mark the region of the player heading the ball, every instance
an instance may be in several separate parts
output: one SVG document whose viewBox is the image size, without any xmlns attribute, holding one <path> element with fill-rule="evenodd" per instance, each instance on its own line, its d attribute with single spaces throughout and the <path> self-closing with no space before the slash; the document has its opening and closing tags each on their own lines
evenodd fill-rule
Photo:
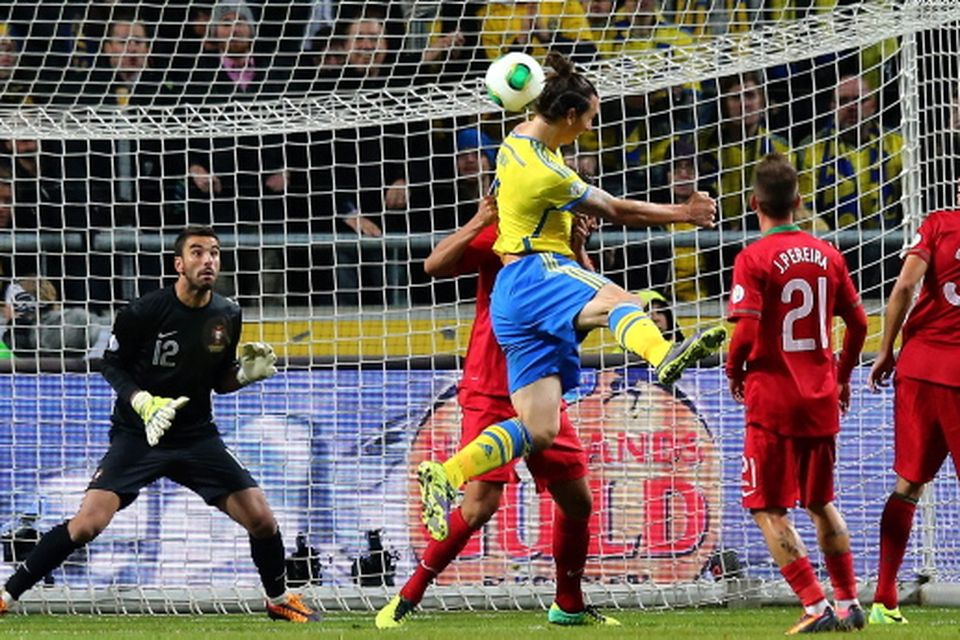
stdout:
<svg viewBox="0 0 960 640">
<path fill-rule="evenodd" d="M 726 335 L 722 326 L 713 327 L 677 345 L 667 341 L 645 312 L 641 300 L 604 277 L 583 268 L 576 262 L 570 243 L 574 214 L 583 214 L 630 227 L 644 227 L 685 221 L 701 227 L 713 227 L 717 205 L 706 193 L 697 192 L 684 204 L 664 205 L 617 198 L 586 183 L 566 166 L 558 150 L 592 128 L 600 103 L 596 88 L 564 57 L 553 52 L 546 61 L 552 71 L 535 103 L 535 116 L 512 131 L 498 150 L 496 176 L 499 233 L 494 248 L 504 265 L 496 278 L 491 308 L 494 333 L 507 358 L 509 393 L 518 417 L 491 425 L 443 464 L 427 461 L 418 470 L 423 506 L 422 519 L 431 535 L 440 541 L 448 535 L 448 515 L 458 488 L 466 481 L 504 465 L 512 459 L 549 448 L 558 434 L 562 394 L 580 384 L 579 342 L 591 329 L 608 326 L 622 346 L 654 365 L 659 382 L 668 386 L 677 380 L 685 368 L 719 349 Z"/>
</svg>

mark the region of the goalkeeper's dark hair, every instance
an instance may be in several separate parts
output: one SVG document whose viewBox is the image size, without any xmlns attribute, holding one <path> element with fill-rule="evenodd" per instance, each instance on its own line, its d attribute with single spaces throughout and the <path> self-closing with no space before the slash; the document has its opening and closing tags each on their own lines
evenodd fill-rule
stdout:
<svg viewBox="0 0 960 640">
<path fill-rule="evenodd" d="M 195 225 L 191 225 L 182 229 L 179 233 L 174 244 L 174 255 L 182 257 L 182 253 L 187 240 L 192 237 L 207 237 L 215 239 L 219 244 L 220 238 L 210 226 Z"/>
<path fill-rule="evenodd" d="M 757 166 L 755 171 L 754 192 L 759 206 L 763 213 L 769 217 L 779 220 L 788 219 L 794 209 L 798 193 L 798 179 L 796 169 L 787 157 L 782 154 L 774 152 L 766 155 Z"/>
<path fill-rule="evenodd" d="M 550 52 L 545 61 L 548 72 L 544 88 L 535 105 L 536 112 L 549 122 L 554 122 L 566 116 L 573 108 L 579 116 L 590 109 L 592 97 L 599 96 L 595 86 L 583 75 L 576 71 L 574 64 L 560 53 Z"/>
</svg>

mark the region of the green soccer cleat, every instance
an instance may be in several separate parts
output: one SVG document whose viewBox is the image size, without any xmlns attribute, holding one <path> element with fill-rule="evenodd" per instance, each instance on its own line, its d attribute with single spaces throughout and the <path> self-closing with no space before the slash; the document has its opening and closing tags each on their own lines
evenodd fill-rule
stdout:
<svg viewBox="0 0 960 640">
<path fill-rule="evenodd" d="M 388 604 L 378 611 L 375 620 L 375 626 L 379 629 L 397 628 L 404 624 L 409 615 L 414 609 L 415 605 L 398 594 L 388 602 Z"/>
<path fill-rule="evenodd" d="M 703 359 L 717 352 L 722 345 L 727 335 L 725 327 L 719 325 L 697 333 L 688 338 L 678 345 L 673 346 L 655 370 L 660 384 L 664 386 L 669 386 L 675 383 L 680 377 L 683 371 L 695 362 Z"/>
<path fill-rule="evenodd" d="M 620 622 L 614 618 L 600 613 L 594 606 L 590 605 L 586 606 L 583 610 L 577 613 L 570 613 L 566 612 L 553 602 L 548 612 L 548 622 L 552 624 L 563 626 L 621 626 Z"/>
<path fill-rule="evenodd" d="M 448 536 L 448 515 L 456 496 L 456 488 L 451 485 L 441 464 L 433 461 L 424 461 L 418 467 L 417 474 L 421 492 L 421 499 L 422 505 L 421 520 L 432 538 L 437 541 L 443 541 Z"/>
<path fill-rule="evenodd" d="M 870 625 L 879 624 L 887 625 L 896 624 L 905 624 L 909 621 L 901 614 L 899 607 L 889 609 L 880 602 L 875 602 L 872 606 L 869 618 Z"/>
</svg>

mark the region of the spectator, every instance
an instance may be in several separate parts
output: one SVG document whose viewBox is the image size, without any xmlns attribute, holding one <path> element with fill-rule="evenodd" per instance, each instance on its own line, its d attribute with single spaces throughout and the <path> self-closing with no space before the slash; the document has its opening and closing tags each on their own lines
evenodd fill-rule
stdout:
<svg viewBox="0 0 960 640">
<path fill-rule="evenodd" d="M 571 169 L 577 172 L 584 181 L 589 184 L 594 185 L 598 184 L 600 168 L 598 154 L 592 150 L 577 152 L 577 148 L 572 144 L 562 149 L 565 164 Z"/>
<path fill-rule="evenodd" d="M 699 142 L 703 155 L 701 169 L 710 190 L 717 194 L 721 223 L 728 229 L 743 229 L 749 226 L 743 222 L 749 218 L 750 228 L 756 228 L 755 216 L 747 216 L 749 195 L 756 164 L 767 154 L 775 151 L 791 157 L 787 140 L 769 131 L 766 122 L 766 103 L 762 75 L 758 72 L 749 72 L 741 75 L 728 76 L 719 80 L 720 123 L 701 134 Z"/>
<path fill-rule="evenodd" d="M 6 289 L 2 316 L 9 324 L 0 339 L 9 346 L 17 357 L 83 357 L 96 342 L 102 329 L 96 318 L 79 308 L 65 308 L 59 303 L 56 288 L 49 280 L 34 275 L 13 280 Z"/>
<path fill-rule="evenodd" d="M 133 226 L 146 230 L 156 230 L 177 223 L 169 218 L 174 209 L 172 205 L 174 178 L 185 174 L 183 141 L 165 141 L 146 139 L 93 140 L 90 144 L 91 156 L 110 160 L 91 164 L 91 179 L 99 181 L 112 209 L 112 225 L 117 226 Z M 162 105 L 170 103 L 172 87 L 164 84 L 162 73 L 152 68 L 153 29 L 131 8 L 118 6 L 111 16 L 101 48 L 102 53 L 86 87 L 82 100 L 89 104 L 116 107 Z M 114 255 L 113 268 L 114 299 L 131 300 L 160 285 L 162 266 L 159 255 Z M 182 202 L 176 210 L 182 212 Z"/>
<path fill-rule="evenodd" d="M 301 92 L 308 84 L 312 92 L 346 92 L 364 89 L 379 89 L 389 86 L 403 86 L 430 79 L 427 69 L 444 59 L 450 48 L 464 43 L 462 35 L 458 32 L 436 36 L 431 45 L 422 51 L 400 51 L 399 46 L 403 36 L 403 21 L 391 20 L 385 7 L 372 3 L 368 5 L 346 5 L 341 7 L 341 12 L 332 36 L 325 50 L 316 59 L 317 66 L 312 70 L 308 68 L 299 69 L 294 91 Z"/>
<path fill-rule="evenodd" d="M 90 180 L 89 142 L 77 142 L 76 146 L 62 140 L 3 140 L 2 147 L 8 157 L 13 190 L 13 229 L 40 229 L 63 231 L 90 241 L 97 230 L 113 226 L 103 180 Z M 64 277 L 62 291 L 66 300 L 80 302 L 92 301 L 106 305 L 112 300 L 108 259 L 102 254 L 87 251 L 82 247 L 68 251 L 48 251 L 43 254 L 43 272 L 52 277 Z"/>
<path fill-rule="evenodd" d="M 604 133 L 606 147 L 622 149 L 622 156 L 614 159 L 605 154 L 605 165 L 608 170 L 626 169 L 625 188 L 627 192 L 643 192 L 663 185 L 662 179 L 649 174 L 649 167 L 660 165 L 668 158 L 673 136 L 679 132 L 691 130 L 695 126 L 694 110 L 695 100 L 701 89 L 700 83 L 689 83 L 646 94 L 626 95 L 620 104 L 605 105 L 602 113 L 605 121 L 618 123 L 616 127 Z M 659 8 L 659 0 L 641 0 L 624 3 L 617 15 L 615 39 L 609 51 L 611 55 L 620 56 L 642 55 L 651 50 L 663 51 L 670 57 L 679 60 L 684 56 L 683 49 L 693 44 L 691 36 L 665 19 Z"/>
<path fill-rule="evenodd" d="M 929 211 L 960 208 L 960 197 L 957 197 L 960 186 L 960 84 L 956 79 L 946 80 L 942 82 L 931 82 L 927 88 L 928 95 L 927 104 L 937 106 L 928 110 L 927 123 L 930 133 L 921 139 L 924 179 L 924 206 Z"/>
<path fill-rule="evenodd" d="M 841 78 L 830 106 L 833 116 L 832 121 L 804 142 L 798 157 L 800 168 L 800 188 L 805 204 L 833 229 L 855 226 L 866 229 L 892 228 L 899 224 L 901 217 L 900 205 L 903 138 L 899 133 L 884 131 L 877 109 L 876 95 L 864 79 L 855 74 L 845 74 Z"/>
<path fill-rule="evenodd" d="M 353 243 L 363 238 L 380 238 L 385 232 L 408 233 L 411 229 L 410 210 L 427 210 L 419 194 L 428 193 L 432 176 L 430 158 L 419 150 L 430 148 L 428 121 L 409 121 L 402 124 L 380 125 L 312 133 L 302 162 L 306 162 L 311 209 L 321 225 L 330 226 L 341 236 L 333 258 L 324 247 L 314 261 L 323 264 L 335 263 L 339 304 L 383 304 L 385 279 L 390 290 L 386 295 L 399 303 L 407 276 L 405 251 L 397 246 L 367 242 Z M 398 55 L 388 35 L 392 32 L 385 11 L 376 5 L 342 9 L 333 46 L 343 51 L 344 65 L 338 68 L 318 69 L 313 85 L 313 91 L 346 91 L 381 88 L 411 82 L 411 76 L 424 61 L 423 54 L 417 53 Z M 418 150 L 415 154 L 408 154 L 408 149 Z"/>
<path fill-rule="evenodd" d="M 6 105 L 29 104 L 33 102 L 30 96 L 30 88 L 29 83 L 22 81 L 18 76 L 18 63 L 20 55 L 20 45 L 12 25 L 8 23 L 0 22 L 0 101 Z"/>
<path fill-rule="evenodd" d="M 684 341 L 684 336 L 677 322 L 667 299 L 658 291 L 651 289 L 636 291 L 649 317 L 660 330 L 663 336 L 668 340 L 678 343 Z"/>
<path fill-rule="evenodd" d="M 517 51 L 528 53 L 540 60 L 544 60 L 548 51 L 557 51 L 580 63 L 592 61 L 597 52 L 587 17 L 579 0 L 519 0 L 515 2 L 489 2 L 479 15 L 482 19 L 481 44 L 488 60 L 493 60 L 508 52 Z"/>
<path fill-rule="evenodd" d="M 424 71 L 432 75 L 439 81 L 460 81 L 467 74 L 485 72 L 486 58 L 477 55 L 477 51 L 482 24 L 478 14 L 482 9 L 484 2 L 473 1 L 453 3 L 414 3 L 412 19 L 408 23 L 408 35 L 405 47 L 406 51 L 432 50 L 439 55 L 432 61 L 424 60 L 426 67 Z M 428 34 L 423 33 L 425 26 L 430 30 Z"/>
<path fill-rule="evenodd" d="M 289 177 L 285 164 L 282 136 L 248 136 L 236 137 L 199 137 L 190 141 L 188 152 L 187 218 L 190 223 L 213 224 L 215 228 L 238 233 L 243 237 L 259 236 L 258 248 L 239 247 L 235 255 L 225 254 L 225 272 L 234 271 L 234 277 L 220 278 L 219 285 L 224 295 L 236 295 L 242 305 L 282 306 L 284 302 L 284 251 L 279 240 L 265 241 L 260 234 L 271 234 L 278 237 L 285 232 L 285 198 Z M 218 56 L 201 60 L 186 99 L 212 103 L 263 98 L 268 80 L 268 59 L 253 53 L 257 29 L 252 8 L 243 0 L 220 0 L 213 7 L 207 33 L 217 46 Z"/>
<path fill-rule="evenodd" d="M 214 49 L 211 55 L 204 46 L 205 54 L 197 60 L 192 61 L 195 66 L 185 99 L 190 102 L 225 102 L 230 100 L 254 97 L 264 88 L 266 72 L 269 68 L 268 60 L 254 54 L 254 43 L 256 36 L 256 21 L 251 7 L 243 0 L 220 0 L 213 6 L 207 28 L 207 39 Z"/>
<path fill-rule="evenodd" d="M 616 53 L 619 29 L 623 26 L 624 15 L 616 12 L 617 0 L 584 0 L 583 5 L 587 21 L 589 24 L 588 35 L 581 34 L 581 38 L 585 37 L 593 42 L 598 53 L 603 57 L 612 57 Z"/>
<path fill-rule="evenodd" d="M 674 138 L 666 155 L 665 187 L 651 194 L 651 200 L 655 202 L 678 204 L 686 201 L 699 187 L 699 176 L 697 156 L 694 140 L 691 135 L 682 135 Z M 679 301 L 693 301 L 705 298 L 709 294 L 707 282 L 701 277 L 708 267 L 708 256 L 712 256 L 714 251 L 704 251 L 696 246 L 675 246 L 671 255 L 673 267 L 671 280 L 674 298 Z M 673 234 L 695 230 L 693 225 L 682 223 L 675 223 L 667 228 Z"/>
</svg>

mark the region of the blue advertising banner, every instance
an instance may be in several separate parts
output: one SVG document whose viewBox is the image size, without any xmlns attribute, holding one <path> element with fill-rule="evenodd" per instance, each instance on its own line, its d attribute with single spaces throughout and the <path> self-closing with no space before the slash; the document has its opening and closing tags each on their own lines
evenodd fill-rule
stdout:
<svg viewBox="0 0 960 640">
<path fill-rule="evenodd" d="M 368 551 L 367 531 L 381 529 L 384 546 L 398 553 L 397 580 L 405 578 L 427 540 L 418 522 L 418 502 L 413 470 L 425 456 L 441 458 L 454 450 L 459 438 L 455 397 L 456 371 L 324 370 L 286 373 L 232 395 L 215 397 L 214 414 L 225 441 L 263 486 L 291 553 L 298 534 L 320 556 L 323 584 L 350 583 L 354 559 Z M 650 383 L 646 368 L 584 372 L 582 387 L 568 396 L 570 413 L 589 457 L 595 511 L 587 579 L 605 582 L 684 582 L 714 579 L 706 567 L 721 549 L 734 552 L 747 576 L 776 579 L 778 575 L 750 518 L 740 506 L 742 411 L 729 397 L 721 370 L 690 371 L 675 396 Z M 113 392 L 98 374 L 0 376 L 0 428 L 0 530 L 14 531 L 35 513 L 35 528 L 44 531 L 74 513 L 107 445 Z M 258 585 L 245 534 L 238 526 L 183 488 L 163 479 L 117 516 L 107 531 L 53 575 L 53 581 L 77 587 L 222 587 Z M 837 476 L 838 504 L 853 534 L 858 576 L 874 575 L 879 516 L 892 484 L 892 394 L 861 391 L 865 369 L 856 373 L 854 403 L 841 432 Z M 536 494 L 524 465 L 517 465 L 523 483 L 507 489 L 503 507 L 440 582 L 486 584 L 535 582 L 552 578 L 550 501 Z M 960 514 L 956 483 L 949 479 L 934 491 L 939 518 L 956 520 Z M 920 569 L 919 536 L 914 536 L 904 572 Z M 816 540 L 803 512 L 795 513 L 802 534 L 812 548 Z M 951 558 L 937 566 L 943 580 L 956 575 Z"/>
</svg>

